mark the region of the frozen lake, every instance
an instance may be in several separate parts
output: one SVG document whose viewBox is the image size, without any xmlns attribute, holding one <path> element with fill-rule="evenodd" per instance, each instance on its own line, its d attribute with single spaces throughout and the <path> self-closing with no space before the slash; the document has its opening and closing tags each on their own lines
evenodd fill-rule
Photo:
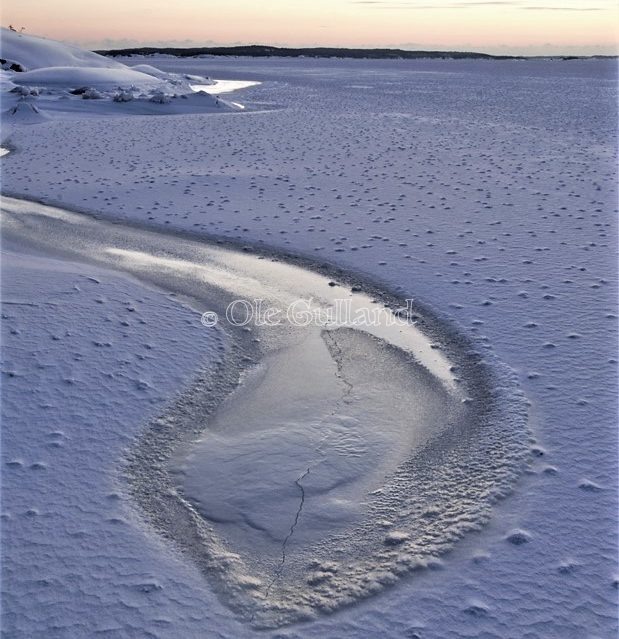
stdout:
<svg viewBox="0 0 619 639">
<path fill-rule="evenodd" d="M 507 366 L 528 401 L 530 468 L 507 498 L 494 503 L 489 520 L 426 568 L 397 580 L 385 571 L 370 575 L 364 587 L 378 593 L 332 615 L 327 605 L 317 620 L 279 630 L 285 637 L 547 637 L 613 636 L 616 632 L 617 475 L 616 376 L 617 317 L 616 62 L 603 60 L 506 62 L 199 59 L 150 58 L 125 60 L 126 64 L 148 63 L 165 70 L 260 83 L 233 93 L 249 112 L 161 117 L 51 119 L 35 126 L 9 126 L 2 141 L 16 151 L 2 158 L 3 192 L 39 199 L 126 223 L 139 222 L 158 230 L 218 236 L 311 258 L 335 271 L 340 267 L 427 306 L 441 323 L 467 338 L 485 362 Z M 204 332 L 197 315 L 162 288 L 119 277 L 103 265 L 71 266 L 43 255 L 21 256 L 5 247 L 4 264 L 17 273 L 3 321 L 4 422 L 13 426 L 4 439 L 3 486 L 15 489 L 16 501 L 3 504 L 3 538 L 12 558 L 5 580 L 14 636 L 29 637 L 61 619 L 66 636 L 98 631 L 127 636 L 137 627 L 159 637 L 200 637 L 213 630 L 226 637 L 254 636 L 254 631 L 223 604 L 195 561 L 152 532 L 123 498 L 119 460 L 137 436 L 175 404 L 169 397 L 192 386 L 197 369 L 216 367 L 227 347 L 223 336 Z M 192 488 L 196 467 L 187 471 L 187 491 L 200 490 L 204 516 L 214 516 L 217 535 L 227 537 L 224 507 L 204 485 Z M 203 450 L 208 468 L 236 466 L 223 436 Z M 256 458 L 255 441 L 237 430 L 240 449 Z M 253 542 L 248 536 L 228 539 L 240 556 Z M 38 380 L 36 399 L 24 393 L 24 380 Z M 239 423 L 238 413 L 222 415 L 222 424 Z M 327 580 L 333 567 L 322 563 L 319 578 Z M 301 435 L 289 445 L 296 450 L 306 445 Z M 459 523 L 468 531 L 472 520 L 466 515 Z M 62 314 L 72 303 L 80 314 Z M 259 526 L 278 528 L 275 518 Z M 41 299 L 64 306 L 38 306 Z M 89 600 L 88 612 L 75 602 Z M 286 378 L 302 375 L 292 367 Z"/>
</svg>

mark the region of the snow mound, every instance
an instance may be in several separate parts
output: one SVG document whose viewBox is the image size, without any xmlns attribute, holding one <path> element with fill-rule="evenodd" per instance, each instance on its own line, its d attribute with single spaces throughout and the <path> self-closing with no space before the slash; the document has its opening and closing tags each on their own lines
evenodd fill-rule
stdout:
<svg viewBox="0 0 619 639">
<path fill-rule="evenodd" d="M 36 86 L 48 86 L 74 88 L 84 86 L 95 88 L 112 88 L 120 86 L 134 86 L 140 88 L 154 88 L 160 86 L 162 82 L 150 75 L 126 68 L 70 67 L 62 66 L 58 67 L 40 68 L 32 71 L 16 74 L 12 81 L 18 84 Z"/>
<path fill-rule="evenodd" d="M 35 36 L 21 34 L 5 28 L 0 28 L 0 58 L 6 61 L 19 64 L 25 71 L 48 67 L 94 67 L 114 69 L 123 69 L 124 65 L 92 52 L 84 50 L 75 46 Z"/>
<path fill-rule="evenodd" d="M 49 117 L 36 106 L 25 100 L 20 100 L 16 105 L 2 112 L 2 119 L 8 122 L 23 124 L 36 124 L 47 120 Z"/>
<path fill-rule="evenodd" d="M 141 64 L 130 67 L 134 70 L 154 77 L 160 79 L 167 79 L 169 76 L 169 74 L 154 67 L 150 65 L 146 64 Z"/>
<path fill-rule="evenodd" d="M 204 77 L 162 71 L 148 64 L 143 64 L 133 68 L 71 45 L 1 29 L 0 88 L 8 124 L 18 124 L 40 121 L 41 117 L 53 118 L 61 114 L 106 116 L 127 114 L 146 115 L 163 115 L 239 111 L 243 107 L 209 96 L 196 95 L 192 83 L 208 86 L 212 81 Z M 19 104 L 26 97 L 30 103 L 24 106 Z M 37 107 L 32 103 L 36 97 Z"/>
</svg>

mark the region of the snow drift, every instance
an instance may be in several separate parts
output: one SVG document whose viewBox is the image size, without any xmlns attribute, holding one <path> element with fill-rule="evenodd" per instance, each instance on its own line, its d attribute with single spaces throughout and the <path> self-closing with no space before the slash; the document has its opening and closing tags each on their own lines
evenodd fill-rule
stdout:
<svg viewBox="0 0 619 639">
<path fill-rule="evenodd" d="M 60 115 L 70 113 L 75 117 L 85 112 L 89 115 L 168 114 L 232 111 L 241 110 L 239 106 L 208 95 L 195 99 L 193 85 L 208 86 L 213 82 L 206 77 L 166 72 L 145 64 L 134 69 L 95 53 L 83 50 L 72 45 L 1 29 L 1 46 L 0 63 L 3 69 L 0 88 L 5 106 L 6 123 L 12 124 L 35 124 L 52 117 L 54 112 Z M 27 105 L 21 104 L 25 95 L 32 102 Z M 173 98 L 188 98 L 181 101 Z"/>
<path fill-rule="evenodd" d="M 17 63 L 26 71 L 47 67 L 93 67 L 113 69 L 123 69 L 124 65 L 92 52 L 84 50 L 76 46 L 47 39 L 15 32 L 5 28 L 0 28 L 0 58 L 7 63 Z"/>
<path fill-rule="evenodd" d="M 94 67 L 52 67 L 50 68 L 42 68 L 27 72 L 17 74 L 12 81 L 18 84 L 37 86 L 77 88 L 83 86 L 98 88 L 115 88 L 121 86 L 135 86 L 141 88 L 163 87 L 162 81 L 144 73 L 126 68 L 117 68 L 113 69 Z"/>
</svg>

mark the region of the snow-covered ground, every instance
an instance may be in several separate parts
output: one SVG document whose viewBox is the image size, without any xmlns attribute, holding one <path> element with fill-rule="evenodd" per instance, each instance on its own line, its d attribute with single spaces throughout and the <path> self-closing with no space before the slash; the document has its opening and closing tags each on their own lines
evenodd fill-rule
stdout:
<svg viewBox="0 0 619 639">
<path fill-rule="evenodd" d="M 508 498 L 494 505 L 491 520 L 483 529 L 468 534 L 440 559 L 352 607 L 274 632 L 277 637 L 611 637 L 617 632 L 616 223 L 616 65 L 610 61 L 531 62 L 176 59 L 152 57 L 115 62 L 151 65 L 168 73 L 262 82 L 237 93 L 250 112 L 101 118 L 50 117 L 33 126 L 5 125 L 1 143 L 12 151 L 1 158 L 2 191 L 166 231 L 213 235 L 290 252 L 384 282 L 384 288 L 421 301 L 479 348 L 512 369 L 529 403 L 531 466 Z M 123 452 L 200 370 L 213 370 L 226 343 L 219 331 L 202 327 L 199 314 L 170 296 L 108 266 L 91 265 L 8 242 L 3 250 L 3 478 L 4 632 L 10 637 L 60 636 L 246 637 L 255 633 L 222 604 L 194 564 L 145 525 L 125 495 L 121 474 Z M 213 464 L 229 453 L 225 446 L 210 452 Z"/>
</svg>

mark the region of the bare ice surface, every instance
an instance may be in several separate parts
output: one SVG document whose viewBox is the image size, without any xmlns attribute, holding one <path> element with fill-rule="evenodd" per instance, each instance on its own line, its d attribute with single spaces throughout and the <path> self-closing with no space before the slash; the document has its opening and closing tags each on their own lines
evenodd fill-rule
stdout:
<svg viewBox="0 0 619 639">
<path fill-rule="evenodd" d="M 195 91 L 203 91 L 210 94 L 216 95 L 228 93 L 258 85 L 261 83 L 257 81 L 237 80 L 229 80 L 213 79 L 213 84 L 193 84 L 191 88 Z"/>
</svg>

